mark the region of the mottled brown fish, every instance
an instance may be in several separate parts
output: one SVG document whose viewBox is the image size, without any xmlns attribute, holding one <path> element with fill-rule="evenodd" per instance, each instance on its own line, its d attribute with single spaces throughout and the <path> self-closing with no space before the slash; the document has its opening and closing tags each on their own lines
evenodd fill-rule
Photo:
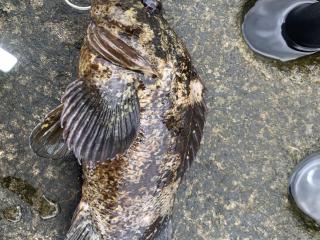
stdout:
<svg viewBox="0 0 320 240">
<path fill-rule="evenodd" d="M 37 126 L 30 137 L 32 149 L 41 157 L 60 158 L 72 151 L 83 167 L 84 179 L 81 201 L 74 216 L 71 227 L 67 235 L 66 240 L 95 239 L 118 239 L 125 240 L 162 238 L 171 240 L 171 213 L 176 192 L 185 171 L 195 157 L 200 145 L 205 119 L 204 86 L 192 64 L 190 57 L 184 45 L 162 16 L 160 2 L 153 0 L 93 0 L 91 12 L 92 20 L 88 28 L 86 37 L 82 47 L 79 68 L 79 78 L 69 85 L 62 99 L 62 104 L 47 115 L 43 123 Z"/>
</svg>

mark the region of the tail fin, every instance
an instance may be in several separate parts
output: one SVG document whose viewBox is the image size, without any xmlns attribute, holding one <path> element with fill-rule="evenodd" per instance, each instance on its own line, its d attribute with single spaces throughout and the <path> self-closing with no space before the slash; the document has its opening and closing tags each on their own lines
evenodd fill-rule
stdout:
<svg viewBox="0 0 320 240">
<path fill-rule="evenodd" d="M 158 217 L 156 221 L 145 231 L 143 237 L 140 239 L 151 240 L 171 240 L 172 238 L 173 233 L 172 222 L 172 216 L 170 215 L 164 215 L 166 216 L 162 216 Z"/>
<path fill-rule="evenodd" d="M 97 233 L 93 225 L 90 213 L 90 209 L 87 203 L 81 201 L 77 209 L 72 220 L 72 224 L 69 230 L 65 239 L 66 240 L 101 240 L 100 236 Z"/>
<path fill-rule="evenodd" d="M 169 217 L 168 215 L 164 221 L 166 221 L 165 222 L 162 227 L 163 228 L 160 228 L 156 235 L 155 234 L 154 240 L 171 240 L 173 235 L 172 217 L 171 214 Z"/>
</svg>

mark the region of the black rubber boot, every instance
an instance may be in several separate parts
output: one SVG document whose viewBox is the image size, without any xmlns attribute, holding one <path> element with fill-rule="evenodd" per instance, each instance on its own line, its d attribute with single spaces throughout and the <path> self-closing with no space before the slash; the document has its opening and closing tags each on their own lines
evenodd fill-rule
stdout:
<svg viewBox="0 0 320 240">
<path fill-rule="evenodd" d="M 304 4 L 292 10 L 288 15 L 283 26 L 283 33 L 288 41 L 291 41 L 298 50 L 311 49 L 320 49 L 320 2 L 312 4 Z"/>
<path fill-rule="evenodd" d="M 319 200 L 320 194 L 320 151 L 307 157 L 302 161 L 298 165 L 294 171 L 290 178 L 289 187 L 289 196 L 291 201 L 294 205 L 300 212 L 305 222 L 313 226 L 319 227 L 320 223 L 320 204 Z"/>
<path fill-rule="evenodd" d="M 320 50 L 320 3 L 315 0 L 258 0 L 253 8 L 250 9 L 246 15 L 244 21 L 242 28 L 244 38 L 251 49 L 260 54 L 271 58 L 283 61 L 287 61 L 315 53 Z"/>
</svg>

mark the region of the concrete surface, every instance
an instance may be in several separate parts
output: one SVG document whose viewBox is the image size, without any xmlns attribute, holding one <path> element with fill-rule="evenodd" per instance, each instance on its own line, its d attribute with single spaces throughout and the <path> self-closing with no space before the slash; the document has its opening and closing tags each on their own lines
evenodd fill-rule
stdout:
<svg viewBox="0 0 320 240">
<path fill-rule="evenodd" d="M 303 157 L 320 147 L 320 78 L 319 55 L 285 64 L 263 58 L 252 53 L 242 39 L 240 29 L 243 12 L 251 3 L 244 0 L 166 0 L 164 4 L 166 15 L 175 30 L 185 41 L 208 88 L 207 100 L 209 111 L 202 148 L 197 159 L 188 173 L 178 193 L 174 215 L 174 240 L 197 239 L 320 239 L 320 232 L 306 227 L 301 219 L 292 212 L 287 196 L 287 185 L 289 176 L 295 166 Z M 60 206 L 60 212 L 54 219 L 42 220 L 37 211 L 6 188 L 0 188 L 0 211 L 17 205 L 21 206 L 22 218 L 17 224 L 0 217 L 0 239 L 8 240 L 43 239 L 63 239 L 79 197 L 81 173 L 74 159 L 51 160 L 38 158 L 29 150 L 28 139 L 31 130 L 47 112 L 59 103 L 59 98 L 68 84 L 75 78 L 79 51 L 88 21 L 88 14 L 74 11 L 60 0 L 0 0 L 0 45 L 18 57 L 19 62 L 16 68 L 8 74 L 0 73 L 0 178 L 11 176 L 25 180 Z"/>
</svg>

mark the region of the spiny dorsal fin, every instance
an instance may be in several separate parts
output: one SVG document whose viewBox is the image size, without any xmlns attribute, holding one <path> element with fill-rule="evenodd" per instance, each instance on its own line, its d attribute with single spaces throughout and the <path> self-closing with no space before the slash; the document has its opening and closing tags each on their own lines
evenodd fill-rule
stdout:
<svg viewBox="0 0 320 240">
<path fill-rule="evenodd" d="M 204 93 L 205 89 L 201 80 L 195 71 L 193 78 L 190 83 L 189 99 L 190 103 L 186 106 L 182 118 L 182 130 L 179 136 L 177 151 L 181 154 L 183 165 L 181 169 L 182 173 L 190 166 L 192 162 L 195 158 L 198 151 L 199 150 L 204 128 L 206 115 L 206 111 L 207 111 L 204 99 Z"/>
</svg>

